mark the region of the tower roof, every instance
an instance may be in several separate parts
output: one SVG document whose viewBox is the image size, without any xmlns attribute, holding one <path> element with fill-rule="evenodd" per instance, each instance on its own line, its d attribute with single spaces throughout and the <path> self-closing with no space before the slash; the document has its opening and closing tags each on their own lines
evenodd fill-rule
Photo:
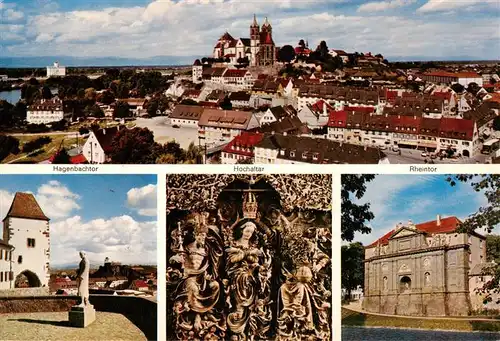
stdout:
<svg viewBox="0 0 500 341">
<path fill-rule="evenodd" d="M 10 217 L 30 219 L 40 220 L 44 220 L 48 221 L 50 220 L 43 212 L 33 195 L 34 194 L 17 192 L 14 198 L 10 208 L 4 220 Z"/>
<path fill-rule="evenodd" d="M 252 27 L 258 27 L 258 24 L 255 13 L 253 19 Z"/>
<path fill-rule="evenodd" d="M 265 21 L 263 25 L 263 27 L 266 27 L 271 26 L 269 22 L 267 17 L 266 16 Z"/>
<path fill-rule="evenodd" d="M 221 37 L 219 40 L 221 41 L 224 40 L 228 41 L 232 41 L 235 39 L 226 31 Z"/>
</svg>

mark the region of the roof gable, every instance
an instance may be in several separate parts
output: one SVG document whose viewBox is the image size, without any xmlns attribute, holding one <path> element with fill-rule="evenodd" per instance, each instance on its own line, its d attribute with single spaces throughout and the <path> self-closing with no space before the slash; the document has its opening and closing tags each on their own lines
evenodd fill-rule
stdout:
<svg viewBox="0 0 500 341">
<path fill-rule="evenodd" d="M 33 194 L 29 193 L 25 193 L 17 192 L 14 197 L 13 201 L 9 210 L 4 220 L 10 217 L 39 220 L 43 220 L 48 221 L 50 220 L 43 212 L 41 208 L 37 202 Z"/>
</svg>

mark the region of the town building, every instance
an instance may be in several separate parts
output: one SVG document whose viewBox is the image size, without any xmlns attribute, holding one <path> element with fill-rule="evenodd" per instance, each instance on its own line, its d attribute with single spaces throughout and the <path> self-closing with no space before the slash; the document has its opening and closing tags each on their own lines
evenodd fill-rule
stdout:
<svg viewBox="0 0 500 341">
<path fill-rule="evenodd" d="M 49 219 L 44 213 L 37 202 L 33 194 L 17 192 L 15 195 L 11 205 L 3 221 L 3 229 L 2 238 L 0 241 L 0 249 L 2 256 L 0 259 L 0 289 L 16 288 L 16 281 L 18 287 L 48 287 L 50 276 L 49 270 L 50 264 L 50 234 Z"/>
<path fill-rule="evenodd" d="M 378 149 L 337 142 L 326 139 L 284 134 L 272 134 L 266 134 L 261 142 L 256 145 L 254 151 L 254 163 L 259 164 L 366 164 L 379 164 L 389 163 L 385 154 Z"/>
<path fill-rule="evenodd" d="M 91 131 L 88 138 L 83 147 L 83 151 L 82 153 L 89 163 L 94 164 L 102 164 L 110 161 L 110 153 L 112 149 L 111 145 L 114 137 L 116 136 L 121 126 L 115 126 L 117 127 L 105 128 Z"/>
<path fill-rule="evenodd" d="M 421 74 L 418 77 L 424 81 L 433 83 L 442 84 L 453 84 L 457 83 L 462 85 L 466 87 L 471 83 L 475 83 L 481 87 L 483 86 L 483 77 L 475 72 L 451 72 L 443 71 L 440 70 Z"/>
<path fill-rule="evenodd" d="M 47 124 L 55 122 L 59 122 L 65 118 L 63 107 L 63 102 L 57 97 L 50 99 L 44 99 L 38 100 L 34 103 L 28 107 L 26 119 L 29 124 Z"/>
<path fill-rule="evenodd" d="M 250 112 L 230 110 L 213 109 L 205 108 L 199 120 L 199 128 L 198 137 L 201 145 L 210 146 L 220 146 L 228 143 L 243 132 L 259 127 L 258 121 L 254 114 Z"/>
<path fill-rule="evenodd" d="M 237 136 L 222 149 L 221 158 L 221 164 L 232 164 L 246 162 L 253 162 L 254 158 L 254 147 L 264 138 L 264 134 L 260 133 L 250 132 L 244 132 Z"/>
<path fill-rule="evenodd" d="M 406 224 L 399 223 L 395 228 L 365 248 L 365 272 L 363 308 L 368 312 L 402 315 L 429 316 L 467 316 L 472 309 L 471 299 L 476 293 L 470 290 L 469 275 L 476 265 L 486 262 L 486 238 L 480 234 L 460 233 L 456 231 L 462 221 L 455 217 L 442 218 L 438 215 L 436 220 L 415 224 L 410 221 Z"/>
<path fill-rule="evenodd" d="M 213 50 L 213 58 L 218 59 L 229 59 L 230 64 L 237 64 L 242 58 L 248 58 L 250 66 L 265 66 L 274 64 L 277 58 L 276 47 L 272 37 L 272 26 L 266 17 L 264 24 L 260 27 L 255 16 L 250 27 L 250 38 L 243 38 L 235 39 L 226 31 L 219 39 Z"/>
<path fill-rule="evenodd" d="M 308 104 L 301 109 L 298 113 L 298 118 L 304 123 L 311 129 L 316 129 L 321 128 L 327 125 L 329 119 L 330 113 L 334 111 L 334 108 L 325 101 L 324 100 L 320 100 L 313 104 Z"/>
<path fill-rule="evenodd" d="M 376 115 L 372 113 L 342 110 L 330 112 L 327 136 L 331 140 L 376 147 L 388 147 L 397 146 L 407 148 L 418 148 L 433 152 L 451 150 L 455 153 L 463 156 L 470 157 L 477 155 L 480 151 L 479 128 L 476 120 L 445 117 L 438 119 L 425 117 L 393 115 Z"/>
<path fill-rule="evenodd" d="M 54 66 L 47 66 L 47 78 L 54 77 L 62 77 L 66 76 L 66 68 L 62 66 L 60 66 L 59 62 L 56 62 L 52 65 Z"/>
<path fill-rule="evenodd" d="M 243 91 L 239 91 L 237 92 L 233 92 L 229 95 L 229 99 L 231 102 L 233 108 L 247 108 L 251 106 L 251 95 L 249 92 Z"/>
<path fill-rule="evenodd" d="M 188 105 L 178 104 L 169 116 L 171 125 L 175 125 L 181 127 L 198 127 L 199 121 L 205 107 L 194 105 Z"/>
</svg>

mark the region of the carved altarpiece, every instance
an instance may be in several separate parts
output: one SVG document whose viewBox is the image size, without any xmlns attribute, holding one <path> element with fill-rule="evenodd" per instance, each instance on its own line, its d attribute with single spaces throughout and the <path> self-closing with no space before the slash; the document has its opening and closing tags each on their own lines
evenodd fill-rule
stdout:
<svg viewBox="0 0 500 341">
<path fill-rule="evenodd" d="M 168 175 L 167 180 L 167 340 L 331 340 L 331 175 Z"/>
</svg>

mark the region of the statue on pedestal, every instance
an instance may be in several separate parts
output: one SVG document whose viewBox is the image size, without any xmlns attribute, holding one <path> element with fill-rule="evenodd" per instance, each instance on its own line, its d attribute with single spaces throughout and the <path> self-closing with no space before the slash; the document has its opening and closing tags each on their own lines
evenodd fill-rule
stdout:
<svg viewBox="0 0 500 341">
<path fill-rule="evenodd" d="M 81 299 L 80 307 L 84 306 L 89 305 L 89 271 L 90 265 L 85 253 L 82 250 L 79 254 L 81 259 L 78 270 L 77 275 L 78 295 Z"/>
<path fill-rule="evenodd" d="M 81 251 L 79 254 L 81 259 L 77 273 L 78 296 L 81 298 L 80 304 L 73 306 L 69 312 L 69 322 L 71 326 L 78 327 L 85 327 L 95 321 L 96 315 L 95 309 L 89 301 L 89 275 L 90 265 L 85 252 Z"/>
</svg>

